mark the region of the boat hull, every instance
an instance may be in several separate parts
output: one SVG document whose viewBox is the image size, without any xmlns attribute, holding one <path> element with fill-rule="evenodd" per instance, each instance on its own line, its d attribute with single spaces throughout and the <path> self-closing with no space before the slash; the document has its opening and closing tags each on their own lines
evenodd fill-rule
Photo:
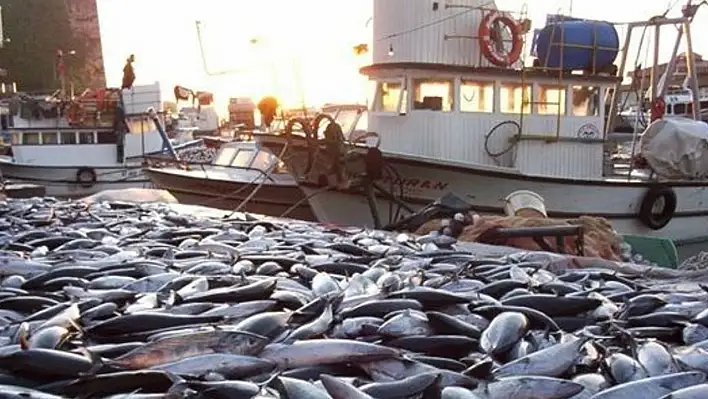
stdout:
<svg viewBox="0 0 708 399">
<path fill-rule="evenodd" d="M 108 166 L 104 167 L 90 167 L 96 175 L 96 181 L 89 185 L 82 185 L 77 180 L 78 172 L 87 167 L 81 166 L 46 166 L 17 164 L 12 162 L 0 161 L 0 169 L 5 180 L 17 183 L 37 184 L 46 187 L 46 195 L 51 197 L 64 198 L 80 198 L 92 195 L 105 190 L 111 190 L 131 188 L 150 188 L 150 181 L 142 172 L 140 165 L 130 165 L 123 167 Z"/>
<path fill-rule="evenodd" d="M 674 218 L 662 229 L 654 230 L 644 225 L 638 218 L 640 206 L 651 184 L 650 182 L 606 181 L 586 181 L 538 176 L 527 176 L 507 171 L 437 163 L 411 158 L 391 156 L 386 154 L 386 161 L 397 173 L 396 179 L 384 178 L 378 182 L 412 208 L 417 209 L 429 204 L 446 193 L 453 192 L 471 204 L 476 212 L 483 214 L 504 214 L 505 196 L 517 190 L 531 190 L 544 197 L 548 216 L 555 218 L 574 218 L 584 215 L 608 218 L 619 233 L 667 237 L 675 241 L 678 245 L 708 241 L 708 186 L 692 182 L 668 184 L 676 193 L 678 204 Z M 362 190 L 330 190 L 314 194 L 320 187 L 310 184 L 302 184 L 303 191 L 310 197 L 312 209 L 319 221 L 344 225 L 375 226 L 368 200 Z M 377 207 L 382 225 L 392 221 L 390 201 L 378 196 Z"/>
<path fill-rule="evenodd" d="M 295 183 L 289 184 L 263 184 L 254 195 L 250 197 L 258 183 L 252 184 L 253 179 L 246 179 L 242 181 L 210 178 L 206 177 L 189 176 L 179 173 L 171 173 L 169 169 L 165 170 L 150 168 L 144 171 L 155 187 L 169 191 L 182 204 L 199 205 L 228 210 L 235 210 L 242 202 L 247 201 L 241 210 L 253 213 L 278 217 L 289 211 L 286 217 L 308 221 L 314 221 L 315 217 L 308 202 L 304 197 L 302 190 Z M 296 203 L 300 204 L 293 208 Z"/>
</svg>

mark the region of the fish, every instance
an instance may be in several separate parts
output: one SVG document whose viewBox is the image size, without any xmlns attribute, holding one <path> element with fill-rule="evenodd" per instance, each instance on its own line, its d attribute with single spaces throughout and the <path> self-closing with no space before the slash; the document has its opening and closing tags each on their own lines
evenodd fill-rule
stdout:
<svg viewBox="0 0 708 399">
<path fill-rule="evenodd" d="M 33 398 L 201 398 L 230 397 L 268 399 L 305 398 L 323 399 L 352 398 L 535 399 L 692 398 L 707 394 L 708 352 L 708 294 L 702 289 L 683 292 L 661 287 L 641 274 L 622 273 L 600 268 L 561 268 L 552 255 L 521 251 L 510 255 L 492 255 L 474 251 L 450 238 L 333 227 L 237 212 L 229 218 L 191 214 L 160 203 L 134 203 L 105 200 L 88 204 L 47 198 L 0 200 L 0 223 L 6 248 L 0 252 L 0 388 L 5 396 Z"/>
</svg>

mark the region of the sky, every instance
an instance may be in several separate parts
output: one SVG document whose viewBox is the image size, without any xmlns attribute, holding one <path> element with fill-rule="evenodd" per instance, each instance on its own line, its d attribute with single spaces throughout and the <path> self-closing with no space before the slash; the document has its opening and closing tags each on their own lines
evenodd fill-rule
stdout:
<svg viewBox="0 0 708 399">
<path fill-rule="evenodd" d="M 150 84 L 158 80 L 167 94 L 177 84 L 196 90 L 213 91 L 219 112 L 224 110 L 229 97 L 248 96 L 256 99 L 275 92 L 285 106 L 298 106 L 301 102 L 317 106 L 327 102 L 364 102 L 369 90 L 365 78 L 359 75 L 358 68 L 371 62 L 370 55 L 356 56 L 351 49 L 358 43 L 372 43 L 371 24 L 366 22 L 372 17 L 372 0 L 97 0 L 107 81 L 110 86 L 119 86 L 125 57 L 135 53 L 136 84 Z M 538 0 L 529 3 L 529 16 L 535 29 L 544 26 L 546 14 L 572 11 L 572 16 L 598 20 L 627 21 L 645 20 L 662 13 L 676 0 L 651 0 L 633 1 L 611 0 L 576 0 L 572 1 Z M 708 8 L 703 8 L 693 25 L 694 51 L 708 55 L 708 42 L 699 38 L 708 36 L 708 28 L 698 28 L 708 23 Z M 661 61 L 665 62 L 669 57 L 675 36 L 675 29 L 669 26 L 662 30 Z M 524 0 L 496 0 L 499 9 L 519 12 L 525 4 Z M 630 51 L 630 63 L 634 63 L 640 30 L 636 32 Z M 198 36 L 202 38 L 204 58 L 200 50 Z M 196 21 L 200 21 L 201 36 L 197 34 Z M 673 8 L 674 15 L 680 11 L 680 4 Z M 640 61 L 645 64 L 646 54 L 642 54 Z M 621 39 L 626 31 L 618 28 Z M 172 100 L 172 95 L 166 95 L 164 100 Z"/>
</svg>

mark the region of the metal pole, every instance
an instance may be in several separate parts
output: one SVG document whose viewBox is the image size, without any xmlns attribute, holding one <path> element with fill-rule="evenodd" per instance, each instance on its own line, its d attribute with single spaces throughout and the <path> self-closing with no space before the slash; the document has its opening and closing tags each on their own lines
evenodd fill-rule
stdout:
<svg viewBox="0 0 708 399">
<path fill-rule="evenodd" d="M 701 108 L 699 96 L 698 78 L 696 72 L 695 61 L 692 43 L 692 39 L 690 27 L 690 23 L 685 23 L 682 28 L 685 32 L 687 45 L 687 53 L 686 58 L 687 68 L 687 72 L 690 77 L 693 105 L 692 109 L 694 120 L 700 120 L 700 109 Z"/>
<path fill-rule="evenodd" d="M 615 119 L 617 115 L 617 107 L 619 96 L 619 92 L 625 72 L 625 66 L 627 59 L 630 40 L 633 27 L 629 26 L 626 35 L 618 73 L 618 78 L 619 78 L 615 84 L 614 90 L 610 102 L 610 106 L 609 113 L 606 117 L 606 128 L 605 137 L 614 130 Z"/>
<path fill-rule="evenodd" d="M 650 100 L 652 101 L 658 97 L 657 89 L 657 85 L 659 78 L 658 73 L 660 42 L 660 33 L 661 31 L 659 23 L 653 28 L 655 29 L 654 36 L 654 50 L 653 63 L 652 61 L 650 80 L 651 78 L 650 90 L 651 96 Z"/>
<path fill-rule="evenodd" d="M 685 17 L 681 17 L 677 18 L 663 18 L 653 19 L 648 21 L 634 22 L 627 24 L 629 29 L 637 27 L 654 26 L 673 25 L 682 24 L 690 22 L 690 19 Z"/>
<path fill-rule="evenodd" d="M 681 26 L 677 32 L 677 36 L 670 60 L 666 67 L 664 74 L 662 76 L 663 82 L 660 81 L 660 87 L 659 85 L 657 96 L 660 97 L 664 97 L 667 91 L 671 77 L 673 75 L 676 64 L 676 59 L 684 32 L 683 26 Z"/>
</svg>

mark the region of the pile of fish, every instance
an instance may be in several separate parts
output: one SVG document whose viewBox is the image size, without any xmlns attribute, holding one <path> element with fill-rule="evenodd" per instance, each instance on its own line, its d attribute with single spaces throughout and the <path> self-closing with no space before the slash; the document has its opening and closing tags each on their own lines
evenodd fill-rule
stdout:
<svg viewBox="0 0 708 399">
<path fill-rule="evenodd" d="M 208 147 L 190 147 L 188 148 L 181 149 L 177 151 L 177 153 L 181 160 L 190 163 L 212 163 L 216 155 L 217 149 Z"/>
<path fill-rule="evenodd" d="M 242 214 L 236 219 L 199 219 L 176 213 L 165 205 L 107 202 L 91 205 L 45 199 L 0 202 L 0 396 L 11 398 L 222 398 L 345 399 L 374 398 L 515 399 L 708 398 L 708 293 L 659 292 L 636 279 L 596 268 L 550 273 L 546 254 L 522 253 L 494 259 L 454 249 L 454 240 L 444 236 L 417 237 L 368 231 L 344 231 L 292 221 L 275 222 Z"/>
</svg>

